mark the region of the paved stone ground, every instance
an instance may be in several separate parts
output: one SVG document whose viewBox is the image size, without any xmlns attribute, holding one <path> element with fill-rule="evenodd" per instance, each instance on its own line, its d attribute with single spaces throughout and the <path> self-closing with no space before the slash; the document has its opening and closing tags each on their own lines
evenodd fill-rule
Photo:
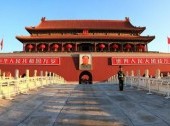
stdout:
<svg viewBox="0 0 170 126">
<path fill-rule="evenodd" d="M 166 99 L 160 95 L 146 95 L 146 91 L 139 90 L 133 89 L 127 86 L 123 92 L 118 91 L 118 85 L 106 84 L 82 85 L 59 85 L 51 85 L 44 88 L 38 89 L 38 91 L 30 91 L 30 95 L 23 95 L 23 94 L 16 96 L 14 100 L 0 100 L 0 126 L 170 126 L 170 99 Z"/>
</svg>

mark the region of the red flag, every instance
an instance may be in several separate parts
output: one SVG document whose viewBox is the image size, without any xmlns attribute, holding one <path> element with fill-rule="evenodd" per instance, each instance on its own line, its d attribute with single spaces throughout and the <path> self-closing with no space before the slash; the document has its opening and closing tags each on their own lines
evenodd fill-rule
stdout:
<svg viewBox="0 0 170 126">
<path fill-rule="evenodd" d="M 168 37 L 167 36 L 168 42 L 169 45 L 170 43 L 170 38 Z"/>
<path fill-rule="evenodd" d="M 1 46 L 1 51 L 3 48 L 3 39 L 2 39 L 0 44 Z"/>
</svg>

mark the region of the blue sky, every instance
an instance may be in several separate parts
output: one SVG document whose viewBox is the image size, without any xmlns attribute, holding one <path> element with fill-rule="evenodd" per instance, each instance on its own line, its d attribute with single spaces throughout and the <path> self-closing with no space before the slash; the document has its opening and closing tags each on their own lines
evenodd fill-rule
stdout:
<svg viewBox="0 0 170 126">
<path fill-rule="evenodd" d="M 149 50 L 151 51 L 170 52 L 168 48 L 167 40 L 167 36 L 170 36 L 170 19 L 169 10 L 170 0 L 1 0 L 0 15 L 0 39 L 3 38 L 4 40 L 4 46 L 1 52 L 5 52 L 22 51 L 22 44 L 15 37 L 18 35 L 30 35 L 25 29 L 26 26 L 35 26 L 39 24 L 42 17 L 46 17 L 47 20 L 74 19 L 100 19 L 119 20 L 123 20 L 127 17 L 129 17 L 132 24 L 136 26 L 146 27 L 146 30 L 140 35 L 155 35 L 156 38 L 148 45 Z"/>
</svg>

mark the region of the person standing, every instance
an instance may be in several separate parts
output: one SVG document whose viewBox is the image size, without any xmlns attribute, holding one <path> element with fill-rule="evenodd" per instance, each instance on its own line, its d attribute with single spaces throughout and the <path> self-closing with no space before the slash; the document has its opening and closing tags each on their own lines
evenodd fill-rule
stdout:
<svg viewBox="0 0 170 126">
<path fill-rule="evenodd" d="M 117 74 L 118 74 L 119 86 L 119 90 L 122 91 L 123 91 L 124 83 L 125 73 L 124 75 L 122 66 L 119 66 L 119 70 Z"/>
</svg>

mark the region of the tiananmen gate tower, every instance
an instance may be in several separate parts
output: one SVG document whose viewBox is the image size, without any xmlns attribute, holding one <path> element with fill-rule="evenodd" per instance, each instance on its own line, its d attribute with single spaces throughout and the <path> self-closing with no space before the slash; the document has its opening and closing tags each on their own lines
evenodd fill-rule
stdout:
<svg viewBox="0 0 170 126">
<path fill-rule="evenodd" d="M 140 70 L 141 75 L 143 75 L 145 70 L 148 69 L 150 75 L 154 76 L 156 69 L 160 69 L 164 73 L 168 73 L 170 70 L 170 55 L 166 53 L 152 52 L 148 50 L 148 45 L 156 36 L 145 36 L 141 35 L 146 28 L 147 27 L 137 27 L 131 24 L 130 20 L 127 17 L 123 20 L 47 20 L 44 16 L 40 22 L 37 26 L 25 27 L 25 29 L 31 34 L 27 36 L 15 36 L 23 45 L 23 51 L 18 51 L 11 53 L 0 53 L 0 66 L 1 72 L 11 72 L 13 77 L 16 69 L 20 70 L 20 76 L 24 75 L 26 69 L 30 69 L 30 76 L 33 76 L 33 71 L 37 69 L 39 76 L 41 71 L 49 71 L 57 74 L 65 78 L 66 81 L 74 83 L 81 83 L 85 79 L 90 83 L 102 82 L 107 80 L 111 76 L 117 73 L 119 66 L 123 66 L 124 71 L 129 71 L 134 70 L 136 75 L 136 70 Z"/>
</svg>

